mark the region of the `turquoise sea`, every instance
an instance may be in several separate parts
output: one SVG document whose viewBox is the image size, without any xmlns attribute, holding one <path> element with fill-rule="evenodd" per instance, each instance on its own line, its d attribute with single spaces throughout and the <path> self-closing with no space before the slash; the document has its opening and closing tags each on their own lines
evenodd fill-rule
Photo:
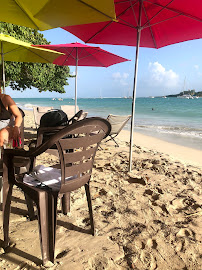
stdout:
<svg viewBox="0 0 202 270">
<path fill-rule="evenodd" d="M 202 98 L 194 99 L 164 98 L 158 98 L 136 98 L 136 105 L 135 131 L 159 138 L 171 142 L 189 147 L 202 150 Z M 108 114 L 125 115 L 131 114 L 132 99 L 116 98 L 107 98 L 99 99 L 88 98 L 84 99 L 78 99 L 78 107 L 88 112 L 88 116 L 98 116 L 106 118 Z M 53 100 L 50 98 L 16 98 L 15 101 L 22 109 L 32 110 L 32 106 L 52 106 L 55 108 L 60 108 L 60 105 L 74 105 L 74 100 L 70 99 L 57 100 Z M 129 129 L 130 122 L 125 128 Z M 135 142 L 135 136 L 134 138 L 134 144 Z"/>
</svg>

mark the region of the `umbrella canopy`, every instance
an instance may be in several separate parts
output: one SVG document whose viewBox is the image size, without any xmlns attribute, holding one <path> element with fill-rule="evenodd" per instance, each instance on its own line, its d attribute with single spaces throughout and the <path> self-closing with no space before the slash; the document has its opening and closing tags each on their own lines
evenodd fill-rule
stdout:
<svg viewBox="0 0 202 270">
<path fill-rule="evenodd" d="M 95 23 L 88 25 L 71 26 L 62 28 L 77 36 L 85 42 L 92 43 L 122 45 L 137 46 L 137 30 L 141 31 L 141 35 L 140 46 L 142 47 L 159 48 L 168 45 L 184 41 L 198 38 L 202 38 L 202 0 L 197 0 L 193 1 L 189 0 L 127 0 L 123 1 L 119 0 L 114 0 L 117 20 L 113 22 L 109 22 Z M 139 21 L 139 16 L 141 13 L 141 21 Z"/>
<path fill-rule="evenodd" d="M 114 0 L 78 0 L 35 0 L 1 0 L 1 4 L 0 15 L 1 21 L 21 25 L 32 28 L 41 30 L 45 30 L 57 27 L 69 25 L 106 21 L 115 19 Z"/>
<path fill-rule="evenodd" d="M 76 111 L 77 101 L 77 66 L 82 66 L 107 67 L 118 63 L 124 62 L 129 60 L 104 50 L 99 47 L 95 47 L 83 44 L 77 43 L 69 43 L 71 44 L 45 45 L 33 45 L 31 46 L 36 47 L 50 49 L 55 50 L 64 54 L 56 59 L 53 63 L 59 65 L 76 66 L 76 70 L 75 91 L 75 109 Z"/>
<path fill-rule="evenodd" d="M 133 93 L 132 116 L 131 123 L 130 142 L 129 171 L 131 171 L 132 165 L 132 156 L 133 134 L 134 126 L 135 104 L 137 79 L 138 63 L 139 47 L 160 48 L 164 46 L 189 40 L 200 38 L 202 38 L 202 0 L 196 0 L 194 1 L 188 0 L 114 0 L 117 20 L 114 22 L 109 22 L 95 23 L 88 25 L 71 26 L 63 28 L 75 35 L 87 43 L 95 43 L 106 44 L 123 45 L 136 46 L 136 54 L 134 78 Z"/>
<path fill-rule="evenodd" d="M 5 89 L 5 78 L 4 65 L 4 61 L 24 62 L 41 63 L 54 63 L 52 62 L 62 54 L 62 53 L 42 48 L 38 48 L 34 47 L 29 43 L 18 40 L 10 36 L 2 34 L 0 34 L 0 59 L 2 63 L 3 69 L 3 77 L 4 91 Z"/>
</svg>

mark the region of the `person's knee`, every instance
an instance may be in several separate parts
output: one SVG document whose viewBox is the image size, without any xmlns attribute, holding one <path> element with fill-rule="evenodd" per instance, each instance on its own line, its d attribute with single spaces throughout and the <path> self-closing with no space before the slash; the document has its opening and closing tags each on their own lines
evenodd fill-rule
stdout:
<svg viewBox="0 0 202 270">
<path fill-rule="evenodd" d="M 8 131 L 6 129 L 2 129 L 1 131 L 0 129 L 0 146 L 3 146 L 4 142 L 4 141 L 8 141 Z"/>
<path fill-rule="evenodd" d="M 4 141 L 4 137 L 2 132 L 0 130 L 0 146 L 3 146 Z"/>
</svg>

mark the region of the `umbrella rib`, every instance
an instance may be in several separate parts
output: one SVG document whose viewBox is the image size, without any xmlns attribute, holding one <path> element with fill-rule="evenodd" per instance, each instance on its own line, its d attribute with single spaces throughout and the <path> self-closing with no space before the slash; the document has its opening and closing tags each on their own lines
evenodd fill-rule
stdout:
<svg viewBox="0 0 202 270">
<path fill-rule="evenodd" d="M 82 48 L 84 51 L 88 53 L 89 54 L 83 57 L 78 58 L 78 61 L 82 59 L 84 59 L 90 56 L 96 55 L 98 51 L 99 52 L 100 52 L 98 48 L 94 47 L 92 48 L 96 51 L 92 53 L 90 53 L 84 48 Z M 96 60 L 100 63 L 101 67 L 107 67 L 102 63 L 95 57 Z M 92 49 L 91 47 L 90 49 Z"/>
<path fill-rule="evenodd" d="M 202 22 L 202 19 L 199 18 L 191 15 L 187 13 L 184 13 L 178 10 L 171 8 L 170 9 L 167 5 L 166 9 L 170 11 L 172 11 L 176 13 L 178 13 L 178 15 L 182 15 L 189 18 Z M 163 6 L 157 3 L 154 3 L 149 0 L 143 0 L 149 3 L 153 4 L 157 6 L 163 7 Z M 170 1 L 169 5 L 171 3 Z M 173 1 L 175 0 L 171 0 Z"/>
<path fill-rule="evenodd" d="M 134 7 L 132 4 L 132 0 L 130 0 L 130 3 L 133 14 L 137 25 L 138 25 L 138 21 L 135 14 L 134 10 L 133 6 Z"/>
<path fill-rule="evenodd" d="M 137 27 L 141 27 L 142 28 L 141 26 L 138 26 L 138 25 L 137 19 L 135 15 L 134 8 L 133 8 L 139 1 L 140 0 L 136 1 L 133 5 L 131 1 L 133 0 L 125 0 L 127 1 L 122 1 L 115 3 L 118 4 L 123 3 L 130 2 L 130 7 L 127 8 L 121 13 L 117 16 L 117 19 L 122 21 L 123 22 L 125 23 L 122 25 L 127 26 L 128 26 L 137 30 L 139 28 Z M 137 25 L 137 26 L 135 26 L 126 21 L 119 17 L 121 16 L 129 10 L 130 9 L 132 9 L 132 11 L 134 15 Z M 121 24 L 119 20 L 117 23 Z M 142 0 L 143 2 L 145 1 L 143 0 Z"/>
<path fill-rule="evenodd" d="M 113 54 L 101 49 L 103 51 L 100 51 L 100 47 L 93 47 L 94 50 L 97 50 L 95 52 L 90 54 L 89 52 L 89 55 L 94 55 L 95 53 L 95 55 L 100 52 L 108 55 L 109 54 L 115 55 Z M 96 60 L 100 63 L 102 67 L 107 67 L 110 65 L 105 65 L 102 63 L 96 58 Z M 85 58 L 84 56 L 83 58 L 79 58 L 81 59 Z M 122 58 L 121 56 L 120 58 Z"/>
<path fill-rule="evenodd" d="M 131 2 L 131 0 L 129 0 L 131 5 L 119 14 L 117 17 L 118 21 L 120 18 L 123 22 L 124 20 L 119 17 L 121 16 L 125 13 L 130 9 L 134 7 L 139 1 L 140 0 L 136 1 L 133 5 Z M 119 3 L 115 3 L 118 4 L 122 2 L 117 2 Z M 130 24 L 128 22 L 125 23 Z M 128 3 L 128 0 L 127 1 Z M 133 10 L 134 12 L 134 9 Z M 138 23 L 137 24 L 138 26 Z"/>
<path fill-rule="evenodd" d="M 24 46 L 23 45 L 23 48 L 36 55 L 40 58 L 41 58 L 49 62 L 50 63 L 52 62 L 47 59 L 41 56 L 35 52 Z M 19 45 L 19 47 L 9 51 L 3 54 L 5 55 L 10 53 L 14 51 L 21 50 L 22 48 L 22 46 Z"/>
<path fill-rule="evenodd" d="M 165 6 L 163 6 L 159 5 L 163 8 L 159 11 L 145 23 L 142 27 L 144 28 L 146 24 L 147 25 L 149 23 L 151 23 L 149 22 L 159 14 L 171 4 L 174 0 L 172 0 Z"/>
<path fill-rule="evenodd" d="M 50 63 L 52 62 L 46 59 L 46 58 L 41 56 L 38 54 L 34 52 L 28 48 L 25 47 L 25 49 L 26 49 L 30 52 L 38 56 L 38 57 L 43 59 Z M 36 61 L 36 63 L 37 63 L 37 62 Z"/>
<path fill-rule="evenodd" d="M 3 54 L 5 55 L 17 50 L 21 49 L 21 47 L 17 47 L 19 48 L 15 48 L 11 50 L 4 53 Z"/>
<path fill-rule="evenodd" d="M 93 53 L 89 53 L 89 52 L 85 50 L 89 55 L 79 58 L 79 60 L 86 58 L 89 56 L 93 56 L 97 54 L 97 52 L 101 52 L 95 47 L 92 49 L 96 50 L 98 50 Z M 102 63 L 101 63 L 95 56 L 94 58 L 100 63 L 101 67 L 107 67 Z"/>
<path fill-rule="evenodd" d="M 50 63 L 52 62 L 50 61 L 44 57 L 40 56 L 40 55 L 33 51 L 28 48 L 24 47 L 25 49 L 32 53 L 36 55 L 40 58 L 45 60 Z M 37 63 L 37 62 L 36 61 L 36 63 Z"/>
<path fill-rule="evenodd" d="M 65 47 L 65 50 L 68 54 L 64 61 L 62 65 L 64 65 L 65 61 L 66 63 L 67 61 L 70 56 L 75 60 L 76 60 L 76 57 L 73 56 L 72 53 L 75 49 L 75 47 L 73 47 L 71 52 L 69 52 Z"/>
<path fill-rule="evenodd" d="M 154 36 L 151 26 L 150 21 L 149 23 L 149 27 L 153 41 L 155 47 L 157 50 L 157 46 Z M 146 18 L 148 19 L 148 17 L 144 4 L 143 3 L 143 7 Z M 150 20 L 148 20 L 148 21 L 149 21 Z"/>
<path fill-rule="evenodd" d="M 18 0 L 14 0 L 15 2 L 22 11 L 32 22 L 36 27 L 38 30 L 39 28 L 38 27 L 31 17 L 30 15 L 29 17 L 29 15 L 23 7 L 19 2 Z"/>
<path fill-rule="evenodd" d="M 23 49 L 22 48 L 21 44 L 20 46 L 19 44 L 18 47 L 4 53 L 4 55 L 8 54 L 15 51 Z M 25 47 L 23 46 L 23 48 L 27 48 Z"/>
<path fill-rule="evenodd" d="M 88 39 L 84 42 L 87 43 L 92 39 L 97 36 L 97 35 L 103 31 L 114 22 L 111 21 L 110 22 L 98 31 Z"/>
<path fill-rule="evenodd" d="M 129 24 L 129 23 L 120 18 L 120 16 L 121 16 L 130 9 L 131 9 L 131 6 L 127 8 L 121 13 L 117 16 L 116 16 L 118 21 L 115 23 L 117 23 L 122 24 L 119 21 L 120 20 L 126 23 L 126 25 L 124 23 L 123 25 L 128 26 L 127 25 L 129 26 L 129 27 L 137 29 L 138 28 L 134 26 Z M 98 31 L 88 39 L 85 42 L 87 43 L 91 41 L 92 39 L 98 35 L 113 23 L 112 21 L 110 22 Z M 138 0 L 132 5 L 134 6 L 140 1 Z M 123 2 L 118 2 L 118 3 L 122 3 Z M 124 2 L 126 1 L 122 1 Z"/>
<path fill-rule="evenodd" d="M 182 12 L 181 14 L 177 14 L 177 15 L 166 19 L 155 23 L 151 24 L 148 26 L 143 27 L 143 29 L 145 29 L 152 26 L 156 25 L 169 20 L 173 20 L 172 19 L 180 16 L 184 14 Z"/>
<path fill-rule="evenodd" d="M 85 2 L 81 0 L 78 0 L 78 1 L 87 6 L 91 8 L 101 14 L 109 18 L 113 21 L 115 19 L 113 18 L 112 17 L 97 9 L 89 4 L 88 4 Z"/>
</svg>

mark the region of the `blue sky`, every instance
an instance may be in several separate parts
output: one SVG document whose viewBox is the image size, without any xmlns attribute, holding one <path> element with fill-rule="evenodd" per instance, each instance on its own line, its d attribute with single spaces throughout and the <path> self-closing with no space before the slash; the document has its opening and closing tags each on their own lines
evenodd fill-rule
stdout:
<svg viewBox="0 0 202 270">
<path fill-rule="evenodd" d="M 137 97 L 143 97 L 165 95 L 178 93 L 184 89 L 194 89 L 197 91 L 202 91 L 202 55 L 201 51 L 202 45 L 202 39 L 172 45 L 159 49 L 140 48 L 139 55 L 138 77 L 137 86 Z M 124 62 L 107 68 L 91 67 L 78 67 L 78 97 L 119 97 L 132 95 L 134 76 L 135 54 L 136 47 L 109 45 L 98 45 L 103 49 L 123 57 L 132 60 L 129 62 Z M 29 98 L 32 97 L 57 97 L 70 98 L 74 96 L 75 78 L 68 78 L 69 86 L 65 86 L 66 94 L 59 94 L 55 92 L 49 92 L 39 93 L 37 89 L 29 89 L 22 92 L 14 91 L 7 87 L 6 92 L 14 98 L 23 97 Z M 42 31 L 45 38 L 53 44 L 61 44 L 75 42 L 83 42 L 73 35 L 60 28 Z M 72 75 L 75 71 L 75 67 L 71 66 L 70 69 Z M 96 44 L 89 44 L 91 45 L 99 46 Z"/>
</svg>

